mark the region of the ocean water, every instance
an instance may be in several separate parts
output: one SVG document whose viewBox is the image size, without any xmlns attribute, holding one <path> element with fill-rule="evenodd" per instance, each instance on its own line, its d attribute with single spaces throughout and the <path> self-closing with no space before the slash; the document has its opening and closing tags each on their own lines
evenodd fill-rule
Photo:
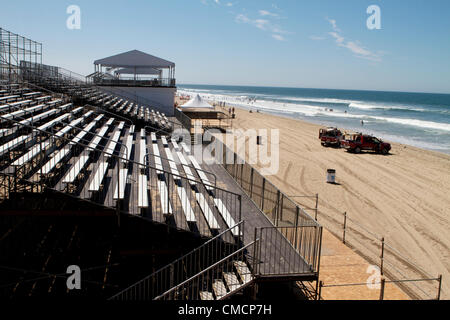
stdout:
<svg viewBox="0 0 450 320">
<path fill-rule="evenodd" d="M 199 85 L 178 85 L 178 94 L 199 94 L 208 100 L 224 101 L 228 104 L 243 108 L 295 118 L 327 126 L 335 126 L 342 128 L 375 135 L 384 140 L 406 144 L 422 148 L 450 154 L 450 94 L 440 94 L 370 91 L 315 89 L 266 87 L 226 86 Z"/>
</svg>

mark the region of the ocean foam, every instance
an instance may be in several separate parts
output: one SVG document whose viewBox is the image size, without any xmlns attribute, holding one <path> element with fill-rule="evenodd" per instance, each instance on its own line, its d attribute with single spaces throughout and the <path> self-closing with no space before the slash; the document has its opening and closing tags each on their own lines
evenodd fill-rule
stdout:
<svg viewBox="0 0 450 320">
<path fill-rule="evenodd" d="M 325 107 L 311 105 L 292 103 L 288 103 L 266 100 L 251 100 L 248 96 L 242 95 L 231 96 L 231 95 L 208 93 L 201 93 L 197 91 L 194 93 L 199 93 L 204 98 L 208 100 L 219 101 L 224 101 L 231 105 L 253 110 L 258 109 L 271 112 L 287 114 L 297 114 L 309 117 L 316 117 L 323 116 L 356 119 L 367 121 L 373 120 L 392 123 L 403 125 L 450 132 L 450 124 L 437 122 L 406 118 L 383 117 L 364 114 L 355 114 L 348 112 L 347 113 L 337 110 L 327 112 Z M 341 101 L 338 103 L 343 103 L 348 101 L 351 108 L 356 108 L 361 110 L 368 109 L 396 109 L 405 110 L 428 111 L 424 109 L 413 108 L 406 106 L 394 105 L 372 104 L 361 102 L 350 102 L 351 100 L 331 99 L 312 99 L 311 102 L 314 100 L 321 101 Z M 177 90 L 183 94 L 192 94 L 193 92 L 190 90 Z M 301 98 L 290 97 L 286 97 L 286 100 L 292 98 L 294 100 Z"/>
<path fill-rule="evenodd" d="M 423 112 L 430 111 L 422 108 L 417 108 L 409 106 L 398 105 L 380 104 L 371 103 L 357 102 L 358 103 L 353 102 L 349 104 L 349 108 L 354 108 L 368 110 L 374 109 L 395 110 L 416 111 Z"/>
</svg>

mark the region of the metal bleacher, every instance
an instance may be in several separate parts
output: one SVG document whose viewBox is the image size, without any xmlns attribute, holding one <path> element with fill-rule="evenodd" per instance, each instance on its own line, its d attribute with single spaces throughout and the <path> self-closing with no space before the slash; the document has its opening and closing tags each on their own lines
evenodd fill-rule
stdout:
<svg viewBox="0 0 450 320">
<path fill-rule="evenodd" d="M 117 209 L 117 201 L 126 213 L 152 219 L 178 228 L 208 236 L 220 232 L 221 228 L 239 220 L 239 213 L 235 212 L 234 220 L 220 215 L 223 210 L 214 205 L 217 196 L 210 192 L 214 187 L 198 163 L 188 155 L 183 155 L 176 142 L 169 136 L 159 136 L 154 132 L 147 133 L 147 129 L 141 128 L 135 138 L 135 125 L 122 120 L 100 114 L 90 107 L 75 107 L 72 103 L 59 99 L 53 99 L 46 93 L 28 90 L 24 90 L 21 95 L 8 94 L 8 90 L 4 90 L 3 97 L 6 104 L 0 106 L 0 116 L 2 120 L 2 132 L 0 148 L 1 164 L 0 170 L 4 173 L 20 172 L 20 178 L 40 184 L 48 188 L 61 192 L 111 208 Z M 156 123 L 164 124 L 165 119 L 159 112 L 147 111 L 142 106 L 127 102 L 129 111 L 138 116 L 151 115 Z M 95 97 L 111 107 L 124 109 L 125 100 L 102 94 Z M 238 198 L 221 189 L 225 202 L 221 206 L 237 207 Z M 12 128 L 18 128 L 14 134 L 6 135 Z M 187 163 L 185 157 L 189 158 L 194 167 Z M 207 187 L 200 188 L 205 182 Z"/>
</svg>

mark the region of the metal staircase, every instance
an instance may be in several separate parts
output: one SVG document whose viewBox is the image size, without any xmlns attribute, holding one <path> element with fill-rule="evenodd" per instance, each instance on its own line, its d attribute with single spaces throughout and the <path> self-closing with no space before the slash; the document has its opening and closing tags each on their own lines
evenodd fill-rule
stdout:
<svg viewBox="0 0 450 320">
<path fill-rule="evenodd" d="M 216 300 L 228 298 L 251 284 L 255 278 L 252 271 L 256 270 L 256 266 L 250 266 L 256 262 L 255 256 L 259 240 L 256 240 L 247 245 L 243 244 L 242 237 L 233 237 L 234 230 L 244 230 L 244 223 L 243 221 L 224 231 L 189 253 L 171 263 L 145 278 L 113 296 L 110 300 Z"/>
</svg>

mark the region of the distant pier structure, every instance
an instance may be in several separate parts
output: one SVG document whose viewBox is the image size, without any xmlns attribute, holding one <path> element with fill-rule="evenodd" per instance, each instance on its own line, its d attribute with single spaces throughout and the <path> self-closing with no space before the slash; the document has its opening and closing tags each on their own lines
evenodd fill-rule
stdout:
<svg viewBox="0 0 450 320">
<path fill-rule="evenodd" d="M 122 53 L 94 61 L 95 72 L 87 76 L 88 80 L 98 86 L 102 86 L 109 91 L 128 99 L 132 99 L 140 103 L 157 108 L 164 111 L 169 116 L 173 115 L 173 108 L 176 89 L 175 68 L 175 63 L 151 55 L 138 50 L 134 50 Z"/>
</svg>

